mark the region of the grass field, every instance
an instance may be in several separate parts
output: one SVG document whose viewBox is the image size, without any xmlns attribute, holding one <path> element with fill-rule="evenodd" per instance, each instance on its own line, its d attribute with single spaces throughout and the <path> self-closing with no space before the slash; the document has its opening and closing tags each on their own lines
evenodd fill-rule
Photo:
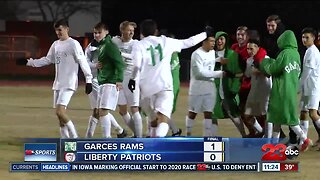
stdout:
<svg viewBox="0 0 320 180">
<path fill-rule="evenodd" d="M 22 138 L 58 138 L 59 134 L 58 121 L 52 108 L 52 95 L 51 84 L 41 83 L 30 85 L 9 85 L 5 83 L 0 84 L 0 130 L 1 134 L 0 139 L 0 179 L 29 179 L 33 180 L 42 179 L 75 179 L 79 180 L 86 179 L 124 179 L 128 180 L 133 179 L 145 180 L 170 179 L 176 180 L 181 179 L 211 179 L 215 178 L 222 179 L 283 179 L 318 179 L 320 164 L 320 153 L 316 149 L 312 149 L 300 155 L 297 160 L 300 161 L 300 167 L 301 171 L 298 173 L 233 173 L 199 172 L 139 172 L 90 173 L 9 173 L 9 161 L 23 162 L 23 144 L 18 143 L 17 139 Z M 88 99 L 84 92 L 84 87 L 81 86 L 71 100 L 68 113 L 75 124 L 80 136 L 84 137 L 88 119 L 91 112 L 89 106 Z M 187 89 L 185 86 L 181 91 L 178 101 L 177 111 L 173 116 L 178 126 L 184 129 L 185 116 L 187 108 Z M 240 137 L 230 120 L 219 120 L 219 136 L 230 137 Z M 202 114 L 197 119 L 193 131 L 195 136 L 202 136 Z M 309 137 L 316 141 L 316 134 L 311 122 L 310 124 Z M 123 124 L 117 112 L 112 113 L 122 126 Z M 95 137 L 101 137 L 100 128 L 98 128 Z"/>
</svg>

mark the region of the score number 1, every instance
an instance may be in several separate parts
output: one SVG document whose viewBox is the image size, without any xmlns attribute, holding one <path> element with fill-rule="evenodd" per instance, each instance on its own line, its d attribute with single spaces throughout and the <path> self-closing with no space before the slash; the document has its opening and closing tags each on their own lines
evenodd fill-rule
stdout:
<svg viewBox="0 0 320 180">
<path fill-rule="evenodd" d="M 204 162 L 224 162 L 224 143 L 222 142 L 204 142 Z"/>
</svg>

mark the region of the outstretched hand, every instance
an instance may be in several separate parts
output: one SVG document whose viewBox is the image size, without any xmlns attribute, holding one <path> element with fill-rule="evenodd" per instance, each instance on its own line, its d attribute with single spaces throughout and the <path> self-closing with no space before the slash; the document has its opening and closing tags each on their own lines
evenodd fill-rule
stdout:
<svg viewBox="0 0 320 180">
<path fill-rule="evenodd" d="M 135 80 L 131 79 L 130 78 L 128 85 L 129 90 L 133 93 L 133 92 L 135 89 Z"/>
<path fill-rule="evenodd" d="M 28 61 L 26 58 L 20 58 L 16 59 L 16 65 L 26 65 Z"/>
<path fill-rule="evenodd" d="M 213 27 L 207 25 L 206 27 L 205 25 L 204 31 L 206 32 L 207 36 L 207 37 L 211 37 L 214 36 L 214 32 L 212 31 L 214 31 Z"/>
<path fill-rule="evenodd" d="M 85 92 L 86 94 L 90 94 L 92 91 L 92 83 L 86 83 Z"/>
</svg>

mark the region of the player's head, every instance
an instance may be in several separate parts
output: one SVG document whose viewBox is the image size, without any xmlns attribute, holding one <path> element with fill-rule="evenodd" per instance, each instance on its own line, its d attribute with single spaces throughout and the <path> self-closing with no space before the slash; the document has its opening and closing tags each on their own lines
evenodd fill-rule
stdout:
<svg viewBox="0 0 320 180">
<path fill-rule="evenodd" d="M 281 20 L 279 16 L 277 15 L 270 15 L 266 20 L 267 29 L 269 34 L 274 34 L 277 28 L 278 28 L 278 24 L 281 23 Z"/>
<path fill-rule="evenodd" d="M 315 40 L 316 40 L 317 36 L 317 34 L 316 30 L 310 27 L 307 27 L 303 29 L 302 32 L 302 42 L 304 46 L 309 47 L 313 45 Z"/>
<path fill-rule="evenodd" d="M 259 50 L 260 46 L 260 42 L 259 39 L 250 38 L 247 43 L 247 51 L 250 57 L 252 57 L 256 55 Z"/>
<path fill-rule="evenodd" d="M 70 37 L 69 36 L 68 34 L 69 32 L 69 27 L 68 20 L 66 19 L 61 19 L 57 20 L 54 24 L 55 34 L 56 32 L 57 37 L 61 40 L 65 40 Z"/>
<path fill-rule="evenodd" d="M 215 45 L 215 37 L 213 36 L 208 36 L 202 43 L 202 47 L 205 51 L 209 51 L 214 49 Z"/>
<path fill-rule="evenodd" d="M 215 43 L 216 49 L 219 51 L 223 50 L 227 47 L 228 43 L 228 34 L 222 31 L 220 31 L 216 33 L 215 38 L 216 42 Z"/>
<path fill-rule="evenodd" d="M 107 34 L 109 33 L 107 25 L 101 22 L 99 22 L 99 23 L 95 25 L 93 31 L 94 39 L 99 42 L 106 37 Z"/>
<path fill-rule="evenodd" d="M 152 35 L 157 35 L 158 31 L 157 28 L 157 24 L 154 20 L 150 19 L 145 19 L 147 20 L 142 21 L 140 25 L 140 32 L 142 36 L 142 37 L 146 37 Z"/>
<path fill-rule="evenodd" d="M 239 45 L 241 46 L 245 45 L 248 39 L 248 32 L 247 34 L 248 28 L 245 26 L 239 26 L 237 29 L 236 34 L 236 38 Z"/>
<path fill-rule="evenodd" d="M 134 35 L 134 31 L 137 26 L 135 22 L 125 21 L 123 21 L 120 25 L 120 27 L 119 28 L 121 33 L 121 37 L 125 40 L 130 40 L 132 39 Z"/>
</svg>

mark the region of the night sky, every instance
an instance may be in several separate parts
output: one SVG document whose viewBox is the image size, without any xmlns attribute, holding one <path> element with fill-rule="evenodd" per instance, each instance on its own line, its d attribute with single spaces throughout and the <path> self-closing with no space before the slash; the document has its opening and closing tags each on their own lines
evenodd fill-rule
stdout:
<svg viewBox="0 0 320 180">
<path fill-rule="evenodd" d="M 122 21 L 127 20 L 134 21 L 138 24 L 144 19 L 151 18 L 157 21 L 159 29 L 168 29 L 171 33 L 175 34 L 176 38 L 186 38 L 202 31 L 205 25 L 208 24 L 214 27 L 215 31 L 224 31 L 235 37 L 236 28 L 241 25 L 246 25 L 250 29 L 257 29 L 262 37 L 266 32 L 266 25 L 265 21 L 268 16 L 272 14 L 278 14 L 282 20 L 287 29 L 293 30 L 301 47 L 301 31 L 304 27 L 309 26 L 316 28 L 320 28 L 320 10 L 319 12 L 320 2 L 316 1 L 266 1 L 232 0 L 214 1 L 188 0 L 186 3 L 165 1 L 133 2 L 126 2 L 109 0 L 107 1 L 102 1 L 102 21 L 108 24 L 112 35 L 119 34 L 119 25 Z M 190 59 L 191 53 L 197 48 L 195 47 L 187 50 L 183 50 L 179 57 L 182 59 Z M 188 61 L 181 61 L 181 70 L 186 72 L 189 67 Z M 188 79 L 188 74 L 181 73 L 182 80 Z M 138 30 L 136 32 L 136 38 L 138 38 Z"/>
</svg>

